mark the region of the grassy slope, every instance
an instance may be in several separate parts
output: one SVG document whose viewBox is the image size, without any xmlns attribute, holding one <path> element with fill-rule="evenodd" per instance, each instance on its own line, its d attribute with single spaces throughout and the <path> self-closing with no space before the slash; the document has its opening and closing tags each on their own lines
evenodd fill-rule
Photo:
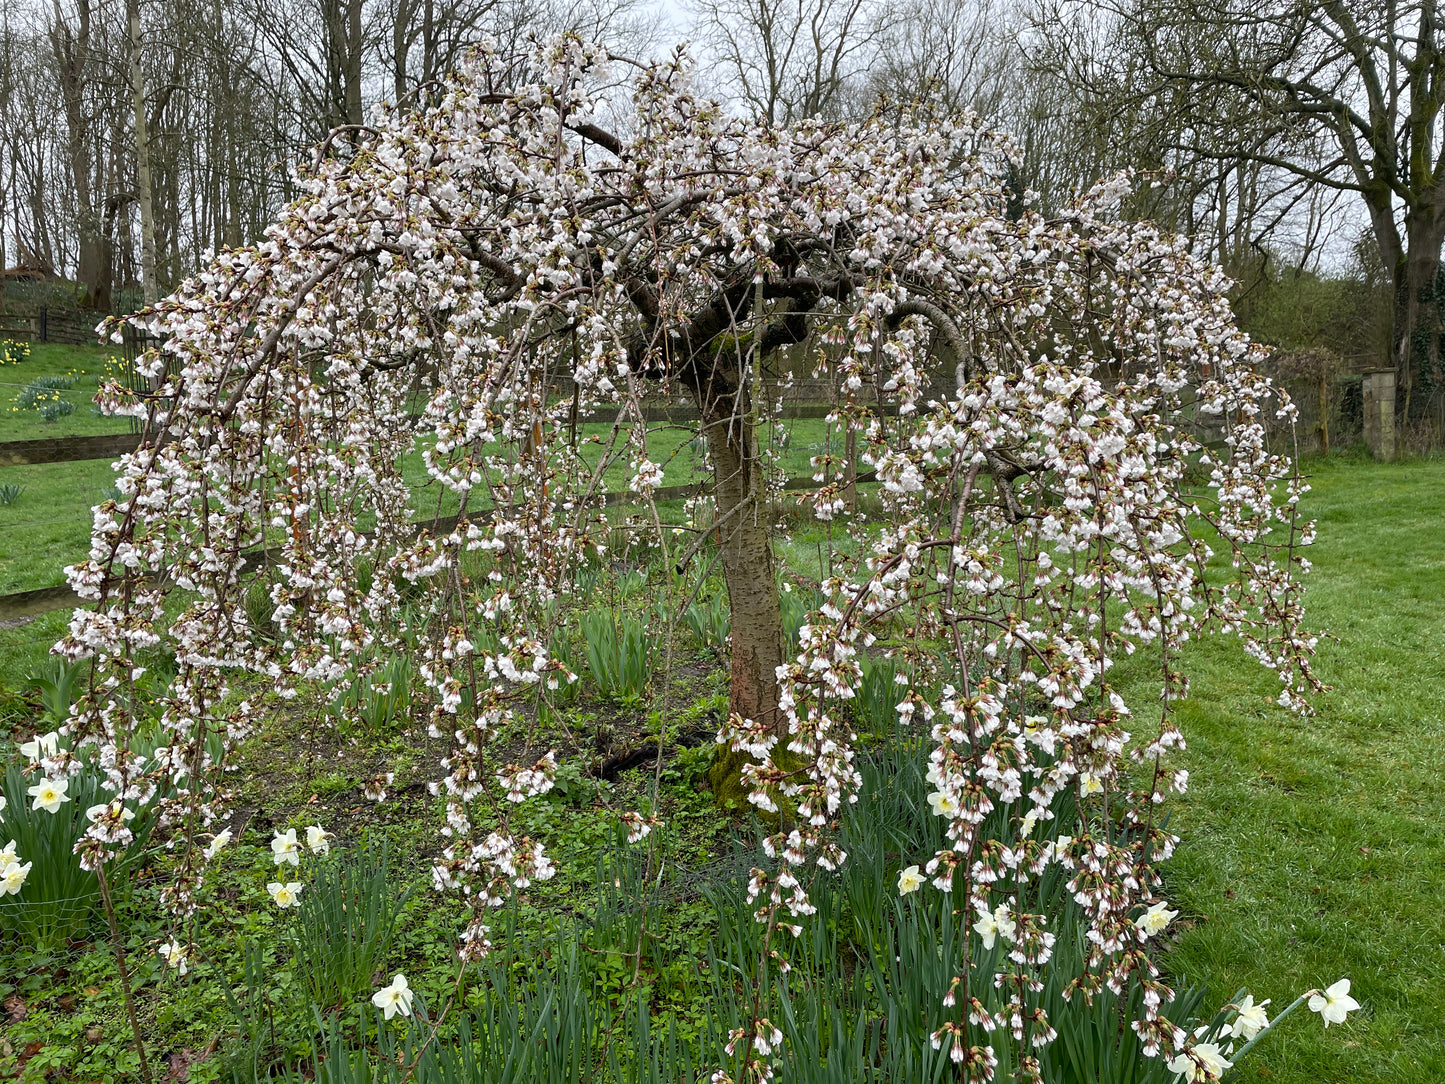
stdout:
<svg viewBox="0 0 1445 1084">
<path fill-rule="evenodd" d="M 1168 890 L 1190 922 L 1171 958 L 1175 973 L 1207 983 L 1215 1000 L 1244 987 L 1281 1010 L 1298 992 L 1348 976 L 1363 1011 L 1342 1027 L 1321 1028 L 1318 1016 L 1296 1016 L 1257 1048 L 1234 1079 L 1300 1084 L 1444 1081 L 1445 961 L 1445 838 L 1445 665 L 1440 650 L 1445 614 L 1445 466 L 1437 462 L 1392 466 L 1317 464 L 1308 508 L 1320 525 L 1307 604 L 1309 624 L 1338 638 L 1321 640 L 1317 668 L 1334 690 L 1317 697 L 1315 718 L 1295 719 L 1268 702 L 1279 684 L 1224 637 L 1194 646 L 1188 658 L 1196 677 L 1180 720 L 1190 744 L 1191 789 L 1173 823 L 1184 841 L 1170 868 Z"/>
</svg>

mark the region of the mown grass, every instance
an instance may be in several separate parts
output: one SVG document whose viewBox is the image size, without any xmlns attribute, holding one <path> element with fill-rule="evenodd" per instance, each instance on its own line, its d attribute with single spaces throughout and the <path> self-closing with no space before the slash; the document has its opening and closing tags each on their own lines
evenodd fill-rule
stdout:
<svg viewBox="0 0 1445 1084">
<path fill-rule="evenodd" d="M 1182 906 L 1181 936 L 1168 961 L 1176 976 L 1208 984 L 1216 1001 L 1244 986 L 1276 1012 L 1302 991 L 1348 976 L 1363 1010 L 1342 1026 L 1325 1031 L 1309 1013 L 1290 1019 L 1243 1063 L 1233 1079 L 1293 1084 L 1445 1081 L 1445 837 L 1445 655 L 1445 463 L 1387 465 L 1322 461 L 1309 464 L 1314 489 L 1306 506 L 1320 526 L 1306 601 L 1308 624 L 1323 632 L 1317 662 L 1320 677 L 1334 688 L 1314 698 L 1315 716 L 1299 719 L 1272 704 L 1279 682 L 1223 636 L 1195 644 L 1185 653 L 1194 683 L 1180 711 L 1192 781 L 1171 825 L 1184 840 L 1167 871 L 1167 893 Z"/>
<path fill-rule="evenodd" d="M 92 409 L 99 378 L 108 372 L 118 376 L 120 372 L 120 347 L 77 346 L 48 343 L 31 343 L 28 359 L 0 364 L 0 441 L 33 440 L 128 432 L 130 424 L 129 419 L 97 416 Z M 46 422 L 33 410 L 20 409 L 19 400 L 27 384 L 39 377 L 68 376 L 73 382 L 72 387 L 58 391 L 58 398 L 73 404 L 74 412 L 53 422 Z M 9 468 L 0 468 L 0 484 L 8 480 Z"/>
<path fill-rule="evenodd" d="M 92 507 L 105 499 L 105 490 L 115 482 L 110 459 L 67 463 L 0 467 L 0 483 L 22 486 L 20 497 L 10 506 L 0 506 L 0 594 L 56 585 L 64 582 L 63 568 L 88 554 Z"/>
</svg>

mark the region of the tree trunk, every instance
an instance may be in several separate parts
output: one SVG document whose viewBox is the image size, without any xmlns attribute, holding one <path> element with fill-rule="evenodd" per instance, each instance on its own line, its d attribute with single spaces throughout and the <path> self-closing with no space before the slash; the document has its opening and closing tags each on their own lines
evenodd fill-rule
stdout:
<svg viewBox="0 0 1445 1084">
<path fill-rule="evenodd" d="M 1416 388 L 1426 395 L 1438 390 L 1442 382 L 1442 334 L 1445 330 L 1439 284 L 1442 245 L 1445 241 L 1445 214 L 1432 204 L 1412 210 L 1406 220 L 1406 250 L 1395 269 L 1395 341 L 1399 385 L 1404 388 L 1407 411 Z"/>
<path fill-rule="evenodd" d="M 721 557 L 731 611 L 731 665 L 730 710 L 743 718 L 767 723 L 779 731 L 777 671 L 783 660 L 781 603 L 771 549 L 768 509 L 757 500 L 756 473 L 760 468 L 756 433 L 749 415 L 746 390 L 737 391 L 723 375 L 715 372 L 708 386 L 697 392 L 703 427 L 713 465 L 716 512 L 721 542 Z M 719 804 L 736 808 L 746 807 L 746 792 L 741 783 L 741 770 L 748 758 L 743 754 L 721 749 L 708 775 Z"/>
<path fill-rule="evenodd" d="M 348 0 L 346 16 L 347 61 L 345 75 L 345 104 L 347 123 L 360 126 L 364 120 L 362 93 L 363 33 L 362 12 L 362 0 Z"/>
<path fill-rule="evenodd" d="M 154 306 L 158 300 L 156 277 L 156 251 L 151 172 L 147 128 L 146 103 L 143 68 L 139 0 L 127 0 L 127 14 L 130 51 L 130 75 L 133 103 L 133 122 L 137 167 L 137 197 L 139 204 L 141 228 L 140 264 L 143 299 L 146 306 Z"/>
<path fill-rule="evenodd" d="M 76 25 L 72 28 L 63 18 L 57 2 L 49 33 L 58 71 L 66 124 L 66 151 L 74 188 L 77 246 L 77 278 L 83 289 L 83 303 L 92 308 L 109 310 L 111 298 L 112 256 L 110 235 L 102 223 L 104 199 L 97 198 L 95 189 L 102 181 L 104 170 L 95 151 L 94 120 L 87 112 L 86 99 L 92 80 L 89 65 L 91 47 L 90 30 L 92 12 L 90 0 L 81 0 L 76 6 Z"/>
</svg>

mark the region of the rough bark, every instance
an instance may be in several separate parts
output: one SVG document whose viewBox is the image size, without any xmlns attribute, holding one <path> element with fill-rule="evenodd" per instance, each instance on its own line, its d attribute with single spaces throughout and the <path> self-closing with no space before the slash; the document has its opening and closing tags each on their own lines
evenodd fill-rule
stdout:
<svg viewBox="0 0 1445 1084">
<path fill-rule="evenodd" d="M 776 672 L 783 661 L 781 604 L 769 536 L 770 527 L 766 508 L 758 503 L 755 473 L 760 469 L 756 431 L 750 417 L 746 391 L 715 369 L 698 395 L 703 427 L 713 465 L 716 512 L 720 528 L 721 558 L 731 611 L 731 664 L 730 709 L 745 718 L 780 726 Z M 747 800 L 739 778 L 746 755 L 723 749 L 710 769 L 709 780 L 720 804 L 742 807 Z"/>
<path fill-rule="evenodd" d="M 1406 220 L 1406 249 L 1394 267 L 1395 338 L 1398 385 L 1405 393 L 1407 406 L 1416 387 L 1423 382 L 1426 390 L 1439 385 L 1441 373 L 1441 339 L 1445 329 L 1437 286 L 1441 263 L 1440 252 L 1445 239 L 1445 216 L 1431 206 L 1414 212 Z"/>
<path fill-rule="evenodd" d="M 156 278 L 156 249 L 144 75 L 142 64 L 142 38 L 140 21 L 139 0 L 127 0 L 127 11 L 133 115 L 133 128 L 137 167 L 137 198 L 139 203 L 141 227 L 140 261 L 143 298 L 147 307 L 156 304 L 158 297 Z"/>
<path fill-rule="evenodd" d="M 67 154 L 74 190 L 77 238 L 77 277 L 84 291 L 86 304 L 97 309 L 109 309 L 111 301 L 111 249 L 109 236 L 103 226 L 95 190 L 98 179 L 93 147 L 94 123 L 86 109 L 85 98 L 91 79 L 91 6 L 87 0 L 81 0 L 76 7 L 76 23 L 73 28 L 62 15 L 58 4 L 54 4 L 50 35 L 62 92 L 67 133 Z"/>
</svg>

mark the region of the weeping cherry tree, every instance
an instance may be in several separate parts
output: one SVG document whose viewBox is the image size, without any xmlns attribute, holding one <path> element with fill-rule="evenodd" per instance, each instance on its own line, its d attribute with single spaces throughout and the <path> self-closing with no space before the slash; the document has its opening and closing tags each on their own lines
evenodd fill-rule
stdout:
<svg viewBox="0 0 1445 1084">
<path fill-rule="evenodd" d="M 498 764 L 489 739 L 575 678 L 554 650 L 556 621 L 612 537 L 599 507 L 605 470 L 621 462 L 639 503 L 650 503 L 664 476 L 642 413 L 653 398 L 690 397 L 710 463 L 714 537 L 732 614 L 730 709 L 712 779 L 779 815 L 750 890 L 767 929 L 801 930 L 810 878 L 845 860 L 832 830 L 859 788 L 850 710 L 867 651 L 900 658 L 899 721 L 930 733 L 934 812 L 946 821 L 947 848 L 918 858 L 935 890 L 955 892 L 963 930 L 1005 936 L 1014 949 L 986 983 L 963 968 L 936 1036 L 971 1080 L 993 1076 L 999 1035 L 1012 1034 L 1025 1077 L 1055 1033 L 1035 995 L 1058 929 L 1034 903 L 1041 872 L 1061 865 L 1088 924 L 1090 955 L 1076 992 L 1144 984 L 1144 1012 L 1132 1024 L 1149 1053 L 1188 1054 L 1135 918 L 1156 901 L 1157 867 L 1174 846 L 1156 814 L 1167 793 L 1185 788 L 1173 708 L 1187 690 L 1184 642 L 1205 629 L 1233 631 L 1280 679 L 1280 703 L 1297 708 L 1313 683 L 1299 601 L 1302 482 L 1266 444 L 1266 420 L 1293 410 L 1254 369 L 1261 352 L 1233 327 L 1222 275 L 1154 228 L 1113 217 L 1128 180 L 1104 183 L 1060 219 L 1044 220 L 1010 186 L 1013 145 L 972 118 L 916 108 L 854 124 L 746 122 L 691 92 L 687 55 L 645 65 L 569 37 L 512 57 L 481 47 L 423 110 L 384 112 L 340 154 L 320 154 L 263 244 L 220 253 L 170 297 L 132 319 L 162 343 L 142 360 L 151 391 L 106 390 L 109 409 L 146 419 L 145 440 L 119 463 L 119 498 L 97 508 L 90 558 L 69 573 L 85 599 L 58 651 L 95 664 L 69 725 L 78 741 L 100 743 L 118 797 L 159 790 L 161 824 L 176 850 L 168 906 L 185 915 L 206 872 L 200 833 L 224 810 L 223 770 L 260 719 L 265 687 L 286 698 L 340 679 L 357 658 L 412 649 L 432 733 L 451 742 L 434 787 L 448 810 L 434 883 L 475 903 L 463 955 L 487 953 L 486 908 L 553 872 L 543 844 L 510 828 L 510 805 L 548 789 L 556 763 Z M 770 412 L 764 374 L 783 348 L 805 352 L 838 403 L 829 425 L 852 433 L 879 482 L 884 511 L 858 559 L 835 565 L 793 657 L 785 656 L 772 534 L 781 495 L 758 435 Z M 162 702 L 166 745 L 148 761 L 132 754 L 134 668 L 158 644 L 173 649 L 178 670 Z M 768 1077 L 776 1032 L 756 1006 L 718 1080 Z M 1130 706 L 1110 681 L 1115 660 L 1140 650 L 1155 660 L 1157 698 Z M 429 480 L 457 497 L 457 517 L 423 516 L 402 464 L 420 446 Z M 848 465 L 821 456 L 806 507 L 823 520 L 841 513 Z M 97 864 L 125 839 L 124 821 L 101 816 L 84 846 Z M 247 605 L 248 567 L 263 549 L 270 572 L 263 616 Z M 605 407 L 618 419 L 599 449 L 577 438 L 577 423 Z M 1076 796 L 1082 826 L 1071 836 L 1049 829 L 1060 794 Z M 924 390 L 944 357 L 954 391 L 933 401 Z M 655 544 L 682 559 L 652 504 Z"/>
</svg>

